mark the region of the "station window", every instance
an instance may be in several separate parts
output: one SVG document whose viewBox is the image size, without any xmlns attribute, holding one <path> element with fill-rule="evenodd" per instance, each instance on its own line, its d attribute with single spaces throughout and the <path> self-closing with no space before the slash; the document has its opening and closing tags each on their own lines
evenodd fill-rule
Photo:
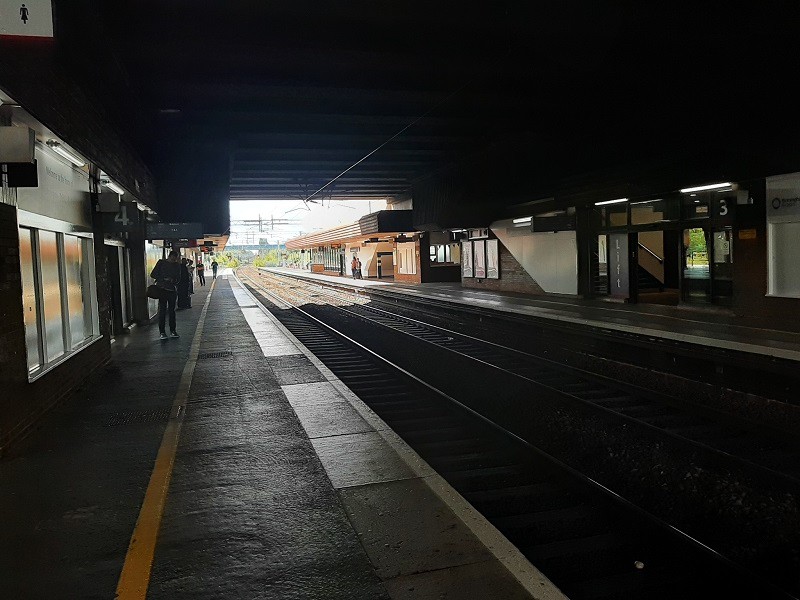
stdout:
<svg viewBox="0 0 800 600">
<path fill-rule="evenodd" d="M 413 242 L 409 242 L 405 243 L 396 243 L 396 253 L 398 258 L 397 269 L 398 273 L 403 274 L 409 274 L 413 275 L 417 273 L 416 248 L 416 244 Z"/>
<path fill-rule="evenodd" d="M 610 204 L 598 207 L 602 226 L 606 228 L 625 227 L 628 225 L 628 205 L 625 201 L 620 203 Z"/>
<path fill-rule="evenodd" d="M 677 198 L 658 198 L 654 199 L 630 203 L 631 221 L 631 225 L 642 225 L 677 220 L 679 216 L 680 207 Z"/>
<path fill-rule="evenodd" d="M 441 264 L 444 263 L 449 263 L 454 264 L 460 262 L 460 246 L 458 242 L 455 242 L 447 244 L 432 244 L 430 247 L 430 257 L 431 263 Z"/>
<path fill-rule="evenodd" d="M 28 372 L 30 377 L 36 377 L 50 367 L 84 346 L 99 333 L 98 318 L 94 277 L 92 238 L 34 228 L 19 227 L 20 260 Z"/>
</svg>

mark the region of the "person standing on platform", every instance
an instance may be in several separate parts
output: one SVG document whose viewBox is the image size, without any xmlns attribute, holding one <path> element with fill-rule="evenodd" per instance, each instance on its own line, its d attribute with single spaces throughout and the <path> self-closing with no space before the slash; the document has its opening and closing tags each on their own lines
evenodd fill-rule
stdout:
<svg viewBox="0 0 800 600">
<path fill-rule="evenodd" d="M 362 264 L 359 258 L 357 257 L 355 258 L 356 264 L 356 276 L 358 279 L 362 279 Z"/>
<path fill-rule="evenodd" d="M 177 310 L 191 308 L 190 290 L 191 278 L 188 268 L 188 259 L 182 257 L 181 262 L 181 276 L 177 288 L 178 295 L 177 300 Z"/>
<path fill-rule="evenodd" d="M 215 259 L 211 264 L 212 272 L 212 279 L 216 279 L 217 275 L 218 267 L 218 263 Z"/>
<path fill-rule="evenodd" d="M 181 265 L 179 261 L 179 254 L 176 250 L 172 250 L 167 259 L 159 259 L 149 276 L 155 280 L 155 284 L 163 291 L 159 300 L 159 322 L 160 338 L 163 340 L 167 339 L 165 328 L 167 314 L 169 318 L 171 336 L 177 338 L 175 308 L 177 293 L 177 287 L 181 278 Z"/>
<path fill-rule="evenodd" d="M 198 261 L 196 268 L 197 275 L 201 286 L 205 286 L 204 265 L 202 262 L 203 261 Z"/>
<path fill-rule="evenodd" d="M 357 278 L 357 259 L 355 255 L 354 255 L 352 260 L 351 262 L 351 266 L 352 278 L 355 279 Z"/>
<path fill-rule="evenodd" d="M 187 259 L 187 267 L 189 274 L 189 293 L 193 295 L 194 293 L 194 278 L 195 268 L 194 263 L 191 259 Z"/>
</svg>

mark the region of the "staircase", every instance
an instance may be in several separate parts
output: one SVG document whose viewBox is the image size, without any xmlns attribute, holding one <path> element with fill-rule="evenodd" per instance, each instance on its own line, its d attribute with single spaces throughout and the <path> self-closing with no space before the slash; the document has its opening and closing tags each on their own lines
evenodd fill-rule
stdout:
<svg viewBox="0 0 800 600">
<path fill-rule="evenodd" d="M 660 281 L 648 271 L 639 265 L 637 265 L 637 288 L 639 292 L 646 291 L 655 291 L 664 292 L 664 284 Z"/>
</svg>

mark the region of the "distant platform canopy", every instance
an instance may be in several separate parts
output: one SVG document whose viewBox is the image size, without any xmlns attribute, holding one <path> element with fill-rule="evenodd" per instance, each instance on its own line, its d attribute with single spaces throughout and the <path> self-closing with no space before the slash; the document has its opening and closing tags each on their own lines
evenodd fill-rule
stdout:
<svg viewBox="0 0 800 600">
<path fill-rule="evenodd" d="M 364 216 L 354 223 L 320 231 L 288 240 L 285 247 L 289 250 L 296 250 L 312 248 L 332 243 L 340 243 L 353 242 L 372 237 L 389 237 L 414 231 L 412 224 L 412 210 L 383 210 Z"/>
</svg>

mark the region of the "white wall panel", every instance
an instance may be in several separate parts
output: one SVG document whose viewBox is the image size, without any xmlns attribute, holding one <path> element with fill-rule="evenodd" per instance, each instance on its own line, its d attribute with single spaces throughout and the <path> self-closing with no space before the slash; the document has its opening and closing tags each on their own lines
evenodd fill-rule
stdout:
<svg viewBox="0 0 800 600">
<path fill-rule="evenodd" d="M 577 243 L 575 231 L 532 233 L 528 227 L 514 227 L 511 220 L 503 220 L 492 224 L 491 229 L 525 270 L 547 293 L 577 294 L 578 284 Z"/>
<path fill-rule="evenodd" d="M 39 188 L 17 188 L 17 199 L 19 208 L 29 212 L 89 228 L 92 227 L 89 191 L 88 174 L 73 167 L 60 158 L 55 157 L 48 149 L 44 149 L 37 145 L 35 152 L 38 170 Z"/>
</svg>

